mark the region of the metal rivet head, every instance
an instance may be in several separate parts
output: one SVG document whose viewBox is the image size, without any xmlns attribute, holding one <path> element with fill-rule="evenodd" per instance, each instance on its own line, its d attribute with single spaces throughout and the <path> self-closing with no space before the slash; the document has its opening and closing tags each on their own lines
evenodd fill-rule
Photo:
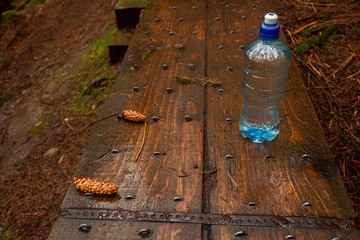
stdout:
<svg viewBox="0 0 360 240">
<path fill-rule="evenodd" d="M 196 67 L 195 64 L 189 64 L 188 67 L 190 70 L 195 70 Z"/>
<path fill-rule="evenodd" d="M 191 34 L 196 35 L 197 33 L 197 31 L 193 31 L 193 33 Z"/>
<path fill-rule="evenodd" d="M 167 93 L 172 93 L 173 91 L 173 89 L 172 88 L 168 88 L 166 89 Z"/>
<path fill-rule="evenodd" d="M 135 197 L 133 195 L 129 194 L 127 195 L 126 195 L 125 199 L 130 200 L 134 199 Z"/>
<path fill-rule="evenodd" d="M 286 238 L 284 239 L 295 239 L 297 238 L 293 235 L 288 235 L 284 237 Z"/>
<path fill-rule="evenodd" d="M 171 8 L 173 9 L 171 10 L 176 10 L 178 8 L 175 6 Z"/>
<path fill-rule="evenodd" d="M 192 9 L 196 9 L 198 7 L 196 6 L 192 6 Z"/>
<path fill-rule="evenodd" d="M 223 93 L 225 91 L 222 89 L 218 89 L 219 94 L 220 93 Z"/>
<path fill-rule="evenodd" d="M 140 90 L 140 88 L 136 86 L 134 86 L 133 89 L 134 92 L 139 92 Z"/>
<path fill-rule="evenodd" d="M 271 160 L 272 157 L 269 155 L 267 155 L 263 158 L 266 160 Z"/>
<path fill-rule="evenodd" d="M 167 34 L 170 35 L 174 35 L 174 32 L 171 31 Z"/>
<path fill-rule="evenodd" d="M 228 123 L 232 123 L 234 121 L 230 118 L 226 118 L 226 122 Z"/>
<path fill-rule="evenodd" d="M 236 33 L 233 31 L 228 32 L 231 34 L 232 34 Z"/>
<path fill-rule="evenodd" d="M 149 47 L 149 51 L 152 52 L 153 52 L 157 49 L 156 48 L 154 45 L 150 45 Z"/>
<path fill-rule="evenodd" d="M 172 199 L 176 202 L 179 202 L 185 200 L 183 198 L 179 197 L 174 197 L 174 199 Z"/>
<path fill-rule="evenodd" d="M 120 151 L 116 149 L 113 149 L 112 152 L 112 154 L 116 154 L 120 153 Z"/>
<path fill-rule="evenodd" d="M 161 156 L 161 153 L 159 152 L 154 152 L 153 155 L 156 156 Z"/>
<path fill-rule="evenodd" d="M 86 197 L 93 197 L 93 194 L 88 192 L 83 195 Z"/>
<path fill-rule="evenodd" d="M 177 60 L 181 58 L 177 56 L 175 56 L 174 55 L 173 59 Z"/>
<path fill-rule="evenodd" d="M 190 115 L 186 115 L 184 119 L 185 119 L 185 121 L 189 122 L 190 120 L 191 122 L 192 118 Z"/>
<path fill-rule="evenodd" d="M 240 45 L 239 48 L 240 49 L 244 49 L 244 45 Z"/>
<path fill-rule="evenodd" d="M 221 19 L 218 17 L 216 17 L 215 20 L 218 21 Z"/>
<path fill-rule="evenodd" d="M 313 206 L 312 205 L 310 202 L 305 202 L 302 204 L 302 207 L 308 208 Z"/>
<path fill-rule="evenodd" d="M 225 8 L 230 8 L 230 5 L 226 5 Z"/>
<path fill-rule="evenodd" d="M 152 10 L 155 11 L 158 9 L 155 7 L 153 7 Z"/>
<path fill-rule="evenodd" d="M 160 18 L 156 18 L 155 21 L 156 22 L 160 22 Z"/>
<path fill-rule="evenodd" d="M 91 225 L 87 224 L 80 224 L 79 229 L 80 231 L 85 232 L 89 232 L 91 228 Z"/>
<path fill-rule="evenodd" d="M 330 240 L 342 240 L 338 237 L 335 237 Z"/>
<path fill-rule="evenodd" d="M 229 154 L 224 157 L 227 159 L 232 159 L 233 157 L 234 156 Z"/>
<path fill-rule="evenodd" d="M 259 204 L 255 202 L 250 202 L 246 205 L 249 207 L 257 207 Z"/>
<path fill-rule="evenodd" d="M 182 22 L 183 20 L 183 18 L 179 18 L 178 21 Z"/>
<path fill-rule="evenodd" d="M 141 229 L 138 233 L 138 235 L 142 238 L 147 238 L 153 233 L 152 230 L 148 229 Z"/>
<path fill-rule="evenodd" d="M 240 237 L 248 235 L 246 234 L 247 233 L 243 231 L 239 231 L 234 234 L 236 237 Z"/>
<path fill-rule="evenodd" d="M 180 46 L 177 48 L 178 52 L 182 52 L 186 49 L 182 46 Z"/>
<path fill-rule="evenodd" d="M 311 160 L 311 156 L 307 154 L 303 154 L 301 157 L 301 161 L 302 160 L 306 162 L 309 162 Z"/>
<path fill-rule="evenodd" d="M 167 70 L 168 69 L 168 65 L 167 64 L 163 64 L 162 67 L 163 70 Z"/>
<path fill-rule="evenodd" d="M 223 46 L 219 46 L 218 49 L 224 49 L 224 47 Z"/>
<path fill-rule="evenodd" d="M 144 35 L 149 35 L 149 33 L 150 32 L 146 31 L 145 30 Z"/>
<path fill-rule="evenodd" d="M 152 121 L 156 122 L 160 120 L 160 118 L 156 116 L 153 116 L 152 119 Z"/>
<path fill-rule="evenodd" d="M 135 64 L 135 65 L 131 67 L 131 70 L 138 70 L 140 68 L 139 65 Z"/>
<path fill-rule="evenodd" d="M 254 4 L 251 5 L 252 8 L 256 8 L 256 5 Z"/>
<path fill-rule="evenodd" d="M 197 163 L 196 165 L 195 163 L 193 166 L 194 169 L 197 169 L 198 167 Z"/>
<path fill-rule="evenodd" d="M 245 19 L 247 17 L 243 16 L 242 15 L 241 19 Z"/>
<path fill-rule="evenodd" d="M 234 69 L 230 66 L 229 65 L 226 69 L 226 71 L 232 72 L 233 70 Z"/>
</svg>

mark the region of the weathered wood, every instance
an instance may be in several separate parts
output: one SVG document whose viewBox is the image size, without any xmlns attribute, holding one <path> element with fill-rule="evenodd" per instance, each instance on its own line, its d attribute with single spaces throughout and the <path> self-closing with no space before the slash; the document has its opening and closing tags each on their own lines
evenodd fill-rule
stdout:
<svg viewBox="0 0 360 240">
<path fill-rule="evenodd" d="M 126 240 L 145 239 L 138 234 L 141 229 L 148 229 L 152 232 L 146 239 L 186 240 L 190 240 L 201 239 L 201 226 L 198 224 L 176 224 L 152 223 L 130 222 L 119 222 L 109 221 L 89 220 L 67 219 L 61 219 L 56 222 L 48 239 L 55 240 L 69 240 L 94 239 L 98 240 L 102 239 L 111 240 Z M 79 230 L 80 224 L 87 224 L 92 227 L 89 232 L 83 232 Z"/>
<path fill-rule="evenodd" d="M 139 21 L 139 17 L 142 9 L 143 10 L 146 6 L 147 2 L 147 0 L 119 0 L 115 7 L 115 13 L 117 25 L 118 29 L 120 29 L 131 26 L 135 26 Z"/>
<path fill-rule="evenodd" d="M 215 165 L 218 170 L 207 185 L 209 199 L 208 204 L 211 213 L 228 213 L 289 216 L 315 216 L 349 218 L 356 217 L 330 151 L 295 63 L 292 61 L 287 87 L 288 92 L 282 101 L 280 111 L 281 123 L 280 132 L 277 138 L 269 143 L 260 144 L 252 143 L 241 136 L 238 128 L 239 116 L 243 107 L 243 97 L 241 93 L 242 70 L 243 64 L 243 50 L 241 46 L 245 46 L 257 37 L 259 27 L 262 21 L 259 17 L 270 11 L 271 5 L 266 1 L 232 1 L 229 8 L 225 8 L 225 2 L 221 1 L 209 0 L 208 32 L 208 44 L 207 49 L 208 59 L 207 74 L 209 78 L 223 82 L 221 88 L 225 90 L 221 94 L 215 89 L 207 89 L 207 143 L 208 160 L 207 164 Z M 312 206 L 306 208 L 301 205 L 308 201 Z M 301 159 L 304 154 L 311 155 L 311 159 Z M 233 118 L 233 124 L 226 123 L 226 118 Z M 232 67 L 233 71 L 226 71 L 228 66 Z M 231 154 L 233 158 L 224 158 Z M 221 44 L 224 49 L 218 49 Z M 268 154 L 272 158 L 265 158 Z M 216 21 L 216 17 L 221 19 Z M 234 30 L 234 34 L 229 33 Z"/>
<path fill-rule="evenodd" d="M 285 228 L 269 228 L 247 227 L 216 226 L 212 226 L 211 239 L 241 239 L 243 238 L 247 240 L 258 240 L 281 239 L 312 240 L 324 240 L 337 239 L 335 238 L 350 240 L 355 240 L 359 239 L 359 231 L 330 230 L 316 229 L 307 229 Z M 241 231 L 245 232 L 246 236 L 244 237 L 236 237 L 234 233 L 238 233 Z M 291 234 L 295 238 L 289 238 Z"/>
</svg>

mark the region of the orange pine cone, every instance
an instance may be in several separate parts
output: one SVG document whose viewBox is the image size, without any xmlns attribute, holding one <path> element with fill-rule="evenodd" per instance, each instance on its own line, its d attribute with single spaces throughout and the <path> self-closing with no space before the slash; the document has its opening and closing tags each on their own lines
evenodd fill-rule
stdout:
<svg viewBox="0 0 360 240">
<path fill-rule="evenodd" d="M 134 122 L 145 122 L 146 118 L 144 115 L 138 112 L 131 110 L 124 110 L 122 113 L 122 115 L 123 119 Z"/>
<path fill-rule="evenodd" d="M 78 177 L 80 178 L 74 178 L 74 183 L 76 188 L 84 192 L 87 192 L 99 195 L 111 195 L 117 192 L 118 188 L 116 185 L 102 181 L 90 178 L 82 177 Z"/>
</svg>

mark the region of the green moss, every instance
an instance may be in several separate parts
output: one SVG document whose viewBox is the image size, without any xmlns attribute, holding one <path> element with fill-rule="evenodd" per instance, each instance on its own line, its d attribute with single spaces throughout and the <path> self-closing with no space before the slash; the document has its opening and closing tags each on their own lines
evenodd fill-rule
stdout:
<svg viewBox="0 0 360 240">
<path fill-rule="evenodd" d="M 2 11 L 2 16 L 6 18 L 6 17 L 10 17 L 14 15 L 17 15 L 18 13 L 18 11 L 14 9 L 10 10 L 7 11 L 3 12 Z"/>
<path fill-rule="evenodd" d="M 338 40 L 339 39 L 339 35 L 337 34 L 333 34 L 331 37 L 332 40 Z"/>
<path fill-rule="evenodd" d="M 29 82 L 27 82 L 23 84 L 18 86 L 11 90 L 5 93 L 3 92 L 3 88 L 1 84 L 0 85 L 0 105 L 1 107 L 3 103 L 12 98 L 19 92 L 31 86 L 31 83 Z"/>
<path fill-rule="evenodd" d="M 0 203 L 0 207 L 3 208 L 5 205 L 6 207 L 7 202 L 8 203 L 10 199 L 8 197 L 4 197 L 6 198 L 1 199 Z"/>
<path fill-rule="evenodd" d="M 304 53 L 310 48 L 315 45 L 319 45 L 322 46 L 325 51 L 330 51 L 329 47 L 325 47 L 324 49 L 325 44 L 325 40 L 335 32 L 336 32 L 338 28 L 336 24 L 335 24 L 327 27 L 326 27 L 322 33 L 314 37 L 308 39 L 304 42 L 300 44 L 297 48 L 295 52 L 298 54 L 302 54 Z"/>
<path fill-rule="evenodd" d="M 91 43 L 86 47 L 86 51 L 79 59 L 79 63 L 65 79 L 71 79 L 72 83 L 71 89 L 73 89 L 71 92 L 72 100 L 67 107 L 71 114 L 81 114 L 90 110 L 94 104 L 97 107 L 104 102 L 106 95 L 110 88 L 117 74 L 117 70 L 110 65 L 108 54 L 108 45 L 113 37 L 116 33 L 117 29 L 115 25 L 102 27 L 103 34 L 100 38 Z"/>
<path fill-rule="evenodd" d="M 5 240 L 9 240 L 13 239 L 13 235 L 12 231 L 6 229 L 2 229 L 1 232 L 1 239 Z"/>
<path fill-rule="evenodd" d="M 45 3 L 47 1 L 45 0 L 30 0 L 28 4 L 27 3 L 27 7 L 30 7 L 40 5 Z"/>
</svg>

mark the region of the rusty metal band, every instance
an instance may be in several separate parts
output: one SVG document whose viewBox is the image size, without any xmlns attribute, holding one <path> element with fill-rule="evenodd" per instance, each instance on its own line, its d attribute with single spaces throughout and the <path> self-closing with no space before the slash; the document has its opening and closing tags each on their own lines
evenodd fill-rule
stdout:
<svg viewBox="0 0 360 240">
<path fill-rule="evenodd" d="M 268 216 L 252 215 L 216 214 L 196 213 L 174 212 L 170 213 L 166 212 L 138 211 L 135 211 L 100 209 L 62 209 L 60 215 L 62 218 L 75 219 L 109 220 L 118 221 L 132 221 L 155 222 L 182 223 L 190 223 L 216 225 L 242 226 L 265 227 L 303 228 L 328 229 L 360 230 L 360 224 L 359 219 L 320 218 L 312 217 L 290 217 Z"/>
</svg>

